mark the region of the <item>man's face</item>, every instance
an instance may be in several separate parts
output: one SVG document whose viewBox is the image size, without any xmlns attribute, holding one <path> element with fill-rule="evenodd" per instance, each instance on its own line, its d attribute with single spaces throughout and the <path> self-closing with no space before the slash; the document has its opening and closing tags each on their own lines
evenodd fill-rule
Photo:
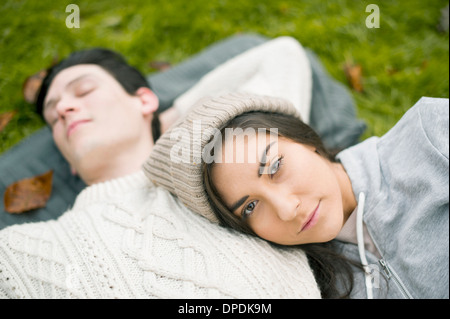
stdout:
<svg viewBox="0 0 450 319">
<path fill-rule="evenodd" d="M 96 65 L 77 65 L 63 70 L 57 74 L 50 86 L 44 102 L 44 118 L 52 129 L 54 141 L 71 166 L 79 171 L 86 162 L 110 161 L 134 147 L 141 147 L 151 141 L 151 114 L 145 106 L 139 94 L 129 95 L 122 87 L 108 72 Z"/>
</svg>

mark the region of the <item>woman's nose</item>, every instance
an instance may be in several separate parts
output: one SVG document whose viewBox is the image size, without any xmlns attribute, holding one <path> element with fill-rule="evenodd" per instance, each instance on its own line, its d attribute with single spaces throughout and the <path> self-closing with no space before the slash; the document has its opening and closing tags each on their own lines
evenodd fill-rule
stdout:
<svg viewBox="0 0 450 319">
<path fill-rule="evenodd" d="M 293 219 L 297 216 L 297 209 L 299 205 L 299 200 L 295 196 L 283 194 L 275 193 L 272 200 L 274 210 L 280 220 L 285 221 L 289 221 Z"/>
</svg>

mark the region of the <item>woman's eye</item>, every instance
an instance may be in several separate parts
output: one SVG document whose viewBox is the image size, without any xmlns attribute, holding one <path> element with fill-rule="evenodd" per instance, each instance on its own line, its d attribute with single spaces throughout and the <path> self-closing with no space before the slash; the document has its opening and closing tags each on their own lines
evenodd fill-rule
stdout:
<svg viewBox="0 0 450 319">
<path fill-rule="evenodd" d="M 242 212 L 242 216 L 244 219 L 249 217 L 253 212 L 256 206 L 257 202 L 258 201 L 253 201 L 249 203 L 244 207 L 244 208 Z"/>
<path fill-rule="evenodd" d="M 283 163 L 283 156 L 280 156 L 274 164 L 272 164 L 269 170 L 270 177 L 273 178 L 274 174 L 278 172 L 281 167 Z"/>
</svg>

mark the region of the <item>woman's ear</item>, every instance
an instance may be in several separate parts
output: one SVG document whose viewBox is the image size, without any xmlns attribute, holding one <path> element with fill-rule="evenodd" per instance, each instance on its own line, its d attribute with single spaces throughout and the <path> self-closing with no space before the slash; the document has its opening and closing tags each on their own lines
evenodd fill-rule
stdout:
<svg viewBox="0 0 450 319">
<path fill-rule="evenodd" d="M 142 111 L 144 115 L 149 115 L 154 113 L 158 109 L 159 105 L 159 100 L 155 93 L 150 89 L 146 87 L 142 87 L 137 90 L 135 95 L 139 98 L 142 104 Z"/>
</svg>

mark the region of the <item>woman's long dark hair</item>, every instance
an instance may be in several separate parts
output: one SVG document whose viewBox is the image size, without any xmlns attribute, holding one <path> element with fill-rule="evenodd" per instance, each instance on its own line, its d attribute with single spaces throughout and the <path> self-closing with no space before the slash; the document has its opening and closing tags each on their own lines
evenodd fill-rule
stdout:
<svg viewBox="0 0 450 319">
<path fill-rule="evenodd" d="M 352 266 L 360 267 L 361 266 L 349 260 L 342 255 L 338 254 L 333 248 L 333 242 L 326 243 L 299 245 L 305 252 L 318 284 L 323 298 L 348 298 L 353 287 L 353 273 Z M 336 162 L 335 156 L 326 149 L 317 133 L 309 126 L 297 118 L 277 113 L 251 112 L 241 115 L 235 118 L 222 128 L 222 137 L 225 136 L 224 132 L 225 128 L 240 128 L 243 130 L 250 128 L 257 130 L 262 128 L 268 131 L 272 128 L 277 128 L 279 137 L 280 136 L 301 144 L 315 147 L 317 153 L 332 162 Z M 246 222 L 231 212 L 229 210 L 223 202 L 220 195 L 214 185 L 211 178 L 211 171 L 214 164 L 214 160 L 210 163 L 203 163 L 203 177 L 205 188 L 214 211 L 222 226 L 230 227 L 236 230 L 252 235 L 257 236 Z"/>
</svg>

